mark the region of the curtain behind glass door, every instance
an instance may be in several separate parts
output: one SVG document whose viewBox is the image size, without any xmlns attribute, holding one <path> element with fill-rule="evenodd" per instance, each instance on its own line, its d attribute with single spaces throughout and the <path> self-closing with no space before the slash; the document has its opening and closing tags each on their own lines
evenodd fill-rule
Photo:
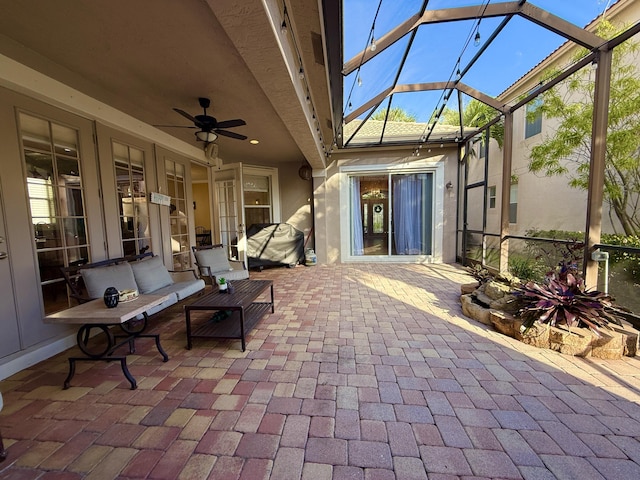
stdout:
<svg viewBox="0 0 640 480">
<path fill-rule="evenodd" d="M 432 251 L 432 217 L 433 175 L 428 173 L 419 173 L 406 175 L 392 175 L 393 222 L 393 246 L 395 255 L 430 255 Z"/>
</svg>

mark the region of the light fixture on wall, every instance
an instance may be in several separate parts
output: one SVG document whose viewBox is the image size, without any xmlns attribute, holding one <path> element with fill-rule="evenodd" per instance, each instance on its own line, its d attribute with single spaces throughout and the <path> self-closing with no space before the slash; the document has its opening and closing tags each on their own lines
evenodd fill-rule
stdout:
<svg viewBox="0 0 640 480">
<path fill-rule="evenodd" d="M 217 134 L 213 132 L 209 132 L 202 130 L 195 133 L 196 138 L 200 141 L 206 142 L 209 143 L 213 142 L 218 138 Z"/>
<path fill-rule="evenodd" d="M 301 166 L 298 172 L 301 179 L 305 180 L 306 181 L 310 180 L 312 177 L 312 169 L 309 165 L 305 163 L 305 164 Z"/>
<path fill-rule="evenodd" d="M 451 190 L 453 189 L 453 185 L 452 181 L 448 181 L 446 185 L 445 186 L 447 190 Z"/>
</svg>

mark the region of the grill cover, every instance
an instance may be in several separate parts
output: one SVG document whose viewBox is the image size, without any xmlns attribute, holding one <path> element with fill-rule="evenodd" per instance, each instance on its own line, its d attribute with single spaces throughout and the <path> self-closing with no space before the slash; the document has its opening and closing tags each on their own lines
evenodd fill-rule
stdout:
<svg viewBox="0 0 640 480">
<path fill-rule="evenodd" d="M 267 224 L 252 224 L 247 230 L 247 252 L 249 268 L 259 268 L 277 266 L 283 266 L 292 267 L 304 260 L 304 234 L 288 223 L 269 223 Z"/>
</svg>

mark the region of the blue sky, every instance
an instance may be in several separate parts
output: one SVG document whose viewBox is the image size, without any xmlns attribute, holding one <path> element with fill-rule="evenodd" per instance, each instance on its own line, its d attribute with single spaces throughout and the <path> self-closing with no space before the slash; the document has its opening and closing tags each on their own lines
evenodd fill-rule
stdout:
<svg viewBox="0 0 640 480">
<path fill-rule="evenodd" d="M 520 17 L 515 16 L 463 79 L 464 83 L 492 96 L 496 96 L 518 79 L 566 40 Z M 477 22 L 470 20 L 421 26 L 415 40 L 398 83 L 417 83 L 449 80 L 456 73 L 458 61 L 464 67 L 477 51 L 473 43 Z M 380 37 L 421 9 L 422 0 L 371 0 L 343 0 L 344 18 L 344 60 L 349 60 L 368 45 L 376 10 L 380 7 L 374 28 L 374 37 Z M 345 78 L 344 85 L 345 110 L 348 114 L 348 101 L 356 108 L 392 84 L 407 43 L 406 37 L 361 67 L 360 71 Z M 529 0 L 530 3 L 579 26 L 584 26 L 600 15 L 607 6 L 616 0 Z M 421 92 L 394 96 L 394 106 L 399 106 L 416 115 L 420 121 L 426 121 L 441 99 L 443 92 Z M 484 0 L 430 0 L 427 9 L 451 8 L 483 4 Z M 501 18 L 483 19 L 478 29 L 483 39 L 487 38 L 502 20 Z M 357 75 L 362 81 L 358 87 Z M 500 1 L 491 0 L 492 4 Z"/>
</svg>

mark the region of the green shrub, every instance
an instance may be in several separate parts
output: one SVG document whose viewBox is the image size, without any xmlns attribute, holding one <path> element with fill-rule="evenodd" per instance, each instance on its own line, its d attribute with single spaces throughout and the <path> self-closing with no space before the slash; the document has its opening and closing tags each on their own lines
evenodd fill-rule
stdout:
<svg viewBox="0 0 640 480">
<path fill-rule="evenodd" d="M 621 270 L 630 277 L 629 278 L 636 282 L 640 282 L 640 255 L 626 252 L 609 251 L 609 262 L 611 266 L 619 265 Z M 604 244 L 636 248 L 640 248 L 640 236 L 634 235 L 606 234 L 602 234 L 600 243 Z M 601 250 L 607 251 L 605 247 Z"/>
<path fill-rule="evenodd" d="M 584 250 L 584 234 L 579 232 L 556 230 L 542 230 L 533 229 L 526 231 L 525 235 L 532 238 L 532 240 L 527 240 L 525 249 L 530 256 L 545 265 L 547 271 L 554 270 L 558 265 L 562 264 L 571 265 L 579 269 L 581 268 Z M 553 242 L 539 241 L 534 240 L 536 238 L 558 240 Z"/>
<path fill-rule="evenodd" d="M 513 253 L 509 257 L 509 267 L 508 269 L 511 274 L 523 280 L 527 281 L 531 280 L 536 281 L 541 280 L 546 272 L 546 269 L 544 264 L 532 258 Z"/>
</svg>

